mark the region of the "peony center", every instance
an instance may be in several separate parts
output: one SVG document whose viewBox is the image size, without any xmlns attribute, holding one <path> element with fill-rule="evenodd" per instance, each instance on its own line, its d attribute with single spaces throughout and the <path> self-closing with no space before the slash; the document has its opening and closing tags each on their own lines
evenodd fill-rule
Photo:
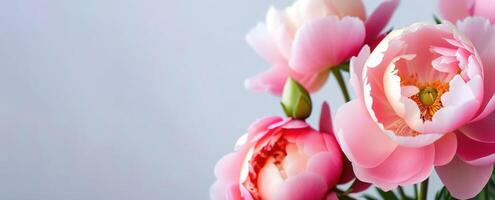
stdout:
<svg viewBox="0 0 495 200">
<path fill-rule="evenodd" d="M 434 88 L 429 86 L 420 91 L 419 94 L 420 101 L 421 101 L 423 105 L 430 106 L 434 104 L 436 99 L 438 95 L 438 91 Z"/>
</svg>

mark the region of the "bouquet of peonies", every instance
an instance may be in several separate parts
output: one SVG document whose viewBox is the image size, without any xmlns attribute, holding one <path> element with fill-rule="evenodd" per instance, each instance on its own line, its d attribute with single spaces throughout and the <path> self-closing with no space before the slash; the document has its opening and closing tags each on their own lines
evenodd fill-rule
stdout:
<svg viewBox="0 0 495 200">
<path fill-rule="evenodd" d="M 257 120 L 237 142 L 234 151 L 220 159 L 215 168 L 216 182 L 210 187 L 210 198 L 217 200 L 261 200 L 384 199 L 427 199 L 428 179 L 434 169 L 446 187 L 436 192 L 435 199 L 495 199 L 495 177 L 491 179 L 495 160 L 495 58 L 495 0 L 437 0 L 443 21 L 436 18 L 434 23 L 418 23 L 399 29 L 383 31 L 399 4 L 399 0 L 384 0 L 371 15 L 367 16 L 361 0 L 297 0 L 294 4 L 282 10 L 270 7 L 264 22 L 260 23 L 247 34 L 246 39 L 249 45 L 273 67 L 245 81 L 245 86 L 251 90 L 268 92 L 281 98 L 281 105 L 288 118 L 273 116 Z M 309 94 L 318 91 L 326 81 L 330 73 L 334 75 L 347 102 L 337 110 L 333 123 L 328 104 L 322 104 L 318 130 L 304 121 L 312 112 L 313 105 Z M 350 99 L 343 73 L 350 73 L 349 83 L 355 94 L 355 99 Z M 404 193 L 404 186 L 414 186 L 414 195 Z M 371 186 L 376 188 L 376 192 L 368 194 L 362 192 Z"/>
</svg>

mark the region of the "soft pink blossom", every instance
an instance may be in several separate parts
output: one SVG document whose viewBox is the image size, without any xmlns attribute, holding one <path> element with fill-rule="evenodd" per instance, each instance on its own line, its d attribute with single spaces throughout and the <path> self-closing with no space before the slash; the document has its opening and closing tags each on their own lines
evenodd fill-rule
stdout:
<svg viewBox="0 0 495 200">
<path fill-rule="evenodd" d="M 448 23 L 437 25 L 417 24 L 391 32 L 371 53 L 369 47 L 364 47 L 357 57 L 351 58 L 351 83 L 358 98 L 341 107 L 336 114 L 335 126 L 338 140 L 344 152 L 352 163 L 356 177 L 365 182 L 373 183 L 386 190 L 402 185 L 414 184 L 425 180 L 435 168 L 442 181 L 454 197 L 463 199 L 472 197 L 479 193 L 490 177 L 495 159 L 495 115 L 492 111 L 495 107 L 495 26 L 490 24 L 488 20 L 481 18 L 468 18 L 454 26 Z"/>
<path fill-rule="evenodd" d="M 484 17 L 491 21 L 491 23 L 495 23 L 495 0 L 439 0 L 439 7 L 441 15 L 446 19 L 452 22 L 457 22 L 455 21 L 461 20 L 469 16 L 479 16 Z"/>
<path fill-rule="evenodd" d="M 210 189 L 210 195 L 212 199 L 217 200 L 269 199 L 284 200 L 331 199 L 337 199 L 336 194 L 333 190 L 337 184 L 351 181 L 354 177 L 351 169 L 346 169 L 343 156 L 333 134 L 328 106 L 324 105 L 320 122 L 320 131 L 316 131 L 303 121 L 292 119 L 283 119 L 279 117 L 266 117 L 256 122 L 249 128 L 248 133 L 239 139 L 234 152 L 223 157 L 217 164 L 215 168 L 215 173 L 217 180 Z M 366 189 L 369 185 L 355 180 L 353 187 L 353 192 L 358 192 Z"/>
<path fill-rule="evenodd" d="M 281 95 L 282 89 L 287 77 L 292 77 L 304 86 L 308 91 L 313 92 L 319 89 L 326 81 L 330 68 L 346 62 L 349 58 L 357 53 L 365 43 L 374 43 L 380 35 L 398 4 L 398 0 L 386 0 L 379 6 L 371 16 L 367 17 L 361 0 L 297 0 L 293 5 L 283 10 L 278 10 L 272 6 L 269 10 L 264 23 L 260 23 L 247 34 L 246 38 L 249 45 L 272 66 L 269 70 L 246 80 L 245 84 L 247 88 L 257 91 L 266 91 L 276 95 Z"/>
</svg>

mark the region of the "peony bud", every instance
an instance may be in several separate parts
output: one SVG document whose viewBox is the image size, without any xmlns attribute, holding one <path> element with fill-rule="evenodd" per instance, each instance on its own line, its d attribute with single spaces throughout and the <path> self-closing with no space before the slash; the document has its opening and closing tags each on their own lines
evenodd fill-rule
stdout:
<svg viewBox="0 0 495 200">
<path fill-rule="evenodd" d="M 286 115 L 291 118 L 299 119 L 303 120 L 310 116 L 312 109 L 312 104 L 310 96 L 307 90 L 300 84 L 296 81 L 291 78 L 288 78 L 285 84 L 282 96 L 281 104 L 283 108 Z"/>
</svg>

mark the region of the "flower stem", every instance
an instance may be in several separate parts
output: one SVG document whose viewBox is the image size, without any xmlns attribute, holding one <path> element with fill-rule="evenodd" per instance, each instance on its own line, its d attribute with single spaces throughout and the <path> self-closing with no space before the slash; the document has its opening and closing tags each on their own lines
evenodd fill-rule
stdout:
<svg viewBox="0 0 495 200">
<path fill-rule="evenodd" d="M 490 195 L 489 191 L 490 185 L 486 185 L 488 186 L 485 186 L 484 193 L 484 198 L 485 200 L 489 200 L 490 199 Z"/>
<path fill-rule="evenodd" d="M 418 193 L 417 200 L 426 200 L 427 196 L 428 188 L 429 179 L 427 179 L 422 182 L 421 181 L 420 189 Z"/>
<path fill-rule="evenodd" d="M 340 70 L 340 67 L 335 67 L 331 69 L 339 85 L 345 100 L 345 102 L 349 102 L 350 100 L 349 92 L 348 91 L 342 74 Z"/>
<path fill-rule="evenodd" d="M 403 199 L 407 200 L 408 198 L 402 186 L 398 186 L 398 190 L 401 197 Z"/>
</svg>

